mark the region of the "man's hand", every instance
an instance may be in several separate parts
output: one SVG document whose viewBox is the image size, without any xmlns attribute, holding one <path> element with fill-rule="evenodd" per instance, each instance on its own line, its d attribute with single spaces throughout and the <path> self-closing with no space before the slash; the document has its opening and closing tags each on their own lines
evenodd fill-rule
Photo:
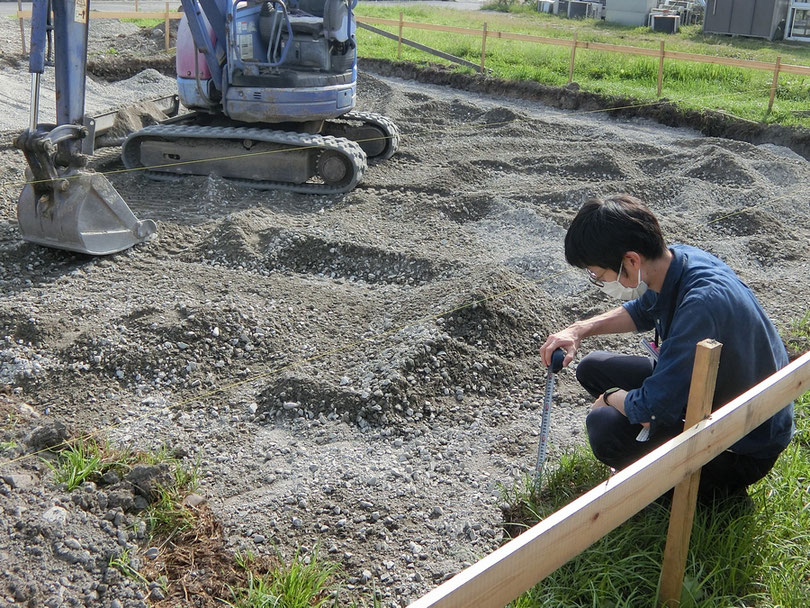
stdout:
<svg viewBox="0 0 810 608">
<path fill-rule="evenodd" d="M 565 353 L 565 357 L 562 364 L 564 367 L 568 366 L 573 359 L 580 345 L 582 337 L 580 334 L 580 329 L 576 324 L 570 326 L 559 332 L 550 335 L 540 349 L 540 355 L 543 362 L 547 367 L 551 365 L 551 361 L 552 355 L 556 349 L 562 348 Z"/>
<path fill-rule="evenodd" d="M 635 324 L 630 315 L 623 307 L 619 306 L 607 312 L 588 319 L 578 321 L 561 331 L 550 335 L 540 349 L 541 358 L 545 366 L 550 366 L 552 354 L 557 348 L 561 348 L 565 351 L 566 355 L 563 361 L 563 367 L 568 366 L 573 359 L 580 346 L 581 340 L 589 336 L 628 332 L 636 330 Z"/>
<path fill-rule="evenodd" d="M 609 394 L 609 404 L 605 399 L 604 393 L 601 395 L 593 402 L 591 410 L 592 411 L 601 407 L 612 407 L 621 413 L 621 414 L 626 416 L 624 405 L 625 399 L 628 393 L 624 390 L 619 390 Z M 645 422 L 640 424 L 646 428 L 650 427 L 650 422 Z"/>
</svg>

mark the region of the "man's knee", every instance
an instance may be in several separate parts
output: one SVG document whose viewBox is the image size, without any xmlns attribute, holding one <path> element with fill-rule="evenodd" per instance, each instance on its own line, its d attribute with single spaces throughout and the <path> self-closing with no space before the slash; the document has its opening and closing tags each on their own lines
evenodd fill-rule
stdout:
<svg viewBox="0 0 810 608">
<path fill-rule="evenodd" d="M 603 366 L 605 357 L 603 351 L 595 351 L 583 357 L 576 367 L 576 377 L 578 382 L 590 393 L 594 396 L 600 394 L 599 388 L 604 374 Z"/>
<path fill-rule="evenodd" d="M 591 448 L 597 459 L 611 458 L 619 449 L 627 432 L 628 420 L 613 407 L 601 407 L 591 411 L 586 418 L 586 427 Z"/>
</svg>

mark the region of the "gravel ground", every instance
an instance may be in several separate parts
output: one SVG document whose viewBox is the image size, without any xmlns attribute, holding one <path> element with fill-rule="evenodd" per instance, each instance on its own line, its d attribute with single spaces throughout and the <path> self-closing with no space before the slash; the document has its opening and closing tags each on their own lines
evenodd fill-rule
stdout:
<svg viewBox="0 0 810 608">
<path fill-rule="evenodd" d="M 287 556 L 317 547 L 342 566 L 350 594 L 365 599 L 376 589 L 386 606 L 403 606 L 502 543 L 500 484 L 509 486 L 534 466 L 544 382 L 537 349 L 549 332 L 613 305 L 563 262 L 562 239 L 569 220 L 588 196 L 628 191 L 650 202 L 670 241 L 700 245 L 725 259 L 755 291 L 782 330 L 805 311 L 810 284 L 808 162 L 786 148 L 715 139 L 641 120 L 614 120 L 597 113 L 563 111 L 520 100 L 490 97 L 364 73 L 359 80 L 360 109 L 386 113 L 404 133 L 400 151 L 390 162 L 370 167 L 358 189 L 344 196 L 318 197 L 244 190 L 215 177 L 190 177 L 181 184 L 152 182 L 140 175 L 113 173 L 108 177 L 138 216 L 158 221 L 158 238 L 118 255 L 95 259 L 22 243 L 14 219 L 25 163 L 9 141 L 27 120 L 27 74 L 15 55 L 15 23 L 0 24 L 4 97 L 0 166 L 0 401 L 3 413 L 0 462 L 0 605 L 138 607 L 161 602 L 162 590 L 141 585 L 107 565 L 128 550 L 135 567 L 160 559 L 162 548 L 149 548 L 139 513 L 146 499 L 135 480 L 111 479 L 68 493 L 32 453 L 69 434 L 96 429 L 118 446 L 146 450 L 168 445 L 190 465 L 200 462 L 200 489 L 222 529 L 226 547 Z M 549 462 L 581 442 L 588 401 L 567 370 L 560 373 L 554 405 Z M 144 81 L 171 93 L 172 81 L 149 71 L 130 80 L 89 89 L 106 108 L 143 94 Z M 141 47 L 149 38 L 105 21 L 92 49 Z M 638 351 L 636 337 L 593 339 L 586 346 Z M 98 172 L 121 168 L 114 148 L 90 161 Z"/>
</svg>

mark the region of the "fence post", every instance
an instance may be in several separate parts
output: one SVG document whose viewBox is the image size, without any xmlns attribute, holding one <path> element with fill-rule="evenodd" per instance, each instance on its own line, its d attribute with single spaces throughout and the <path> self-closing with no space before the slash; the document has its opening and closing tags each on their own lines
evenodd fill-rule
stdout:
<svg viewBox="0 0 810 608">
<path fill-rule="evenodd" d="M 680 603 L 685 567 L 693 521 L 700 476 L 700 468 L 674 488 L 671 511 L 662 568 L 659 602 L 668 608 L 677 608 Z M 710 415 L 711 411 L 722 344 L 713 340 L 708 339 L 700 342 L 697 346 L 687 406 L 684 428 L 690 428 Z"/>
<path fill-rule="evenodd" d="M 575 30 L 573 37 L 571 52 L 569 70 L 569 84 L 573 82 L 573 75 L 574 71 L 575 57 L 577 45 L 577 33 Z"/>
<path fill-rule="evenodd" d="M 168 0 L 165 4 L 165 25 L 164 29 L 165 51 L 168 53 L 170 49 L 170 30 L 169 9 L 169 5 Z"/>
<path fill-rule="evenodd" d="M 482 40 L 481 63 L 481 73 L 483 74 L 485 71 L 485 58 L 486 50 L 487 28 L 487 24 L 488 23 L 484 22 L 483 27 Z"/>
<path fill-rule="evenodd" d="M 778 56 L 776 60 L 770 94 L 769 102 L 768 107 L 767 114 L 771 113 L 775 97 L 778 82 L 778 78 L 781 65 L 781 56 Z"/>
<path fill-rule="evenodd" d="M 657 97 L 660 98 L 662 94 L 663 69 L 664 65 L 665 47 L 665 42 L 662 40 L 660 43 L 660 47 L 659 66 L 658 70 L 657 91 Z"/>
<path fill-rule="evenodd" d="M 397 55 L 398 59 L 401 59 L 402 42 L 403 26 L 403 13 L 404 12 L 400 11 L 399 16 L 399 25 L 398 42 Z"/>
<path fill-rule="evenodd" d="M 22 17 L 20 17 L 19 20 L 20 31 L 22 52 L 23 55 L 26 55 L 26 49 L 24 27 L 24 23 Z M 21 0 L 17 0 L 18 11 L 22 11 L 22 4 Z"/>
<path fill-rule="evenodd" d="M 138 0 L 136 0 L 134 1 L 135 5 L 135 11 L 138 12 L 139 10 L 139 4 Z"/>
</svg>

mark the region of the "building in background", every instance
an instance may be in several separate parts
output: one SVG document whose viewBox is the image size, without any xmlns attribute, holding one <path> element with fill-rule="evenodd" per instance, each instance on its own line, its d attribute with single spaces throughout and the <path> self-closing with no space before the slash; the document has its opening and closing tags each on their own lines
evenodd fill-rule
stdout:
<svg viewBox="0 0 810 608">
<path fill-rule="evenodd" d="M 704 33 L 728 34 L 766 38 L 770 40 L 781 39 L 785 32 L 785 26 L 790 0 L 707 0 L 706 4 L 703 29 Z M 810 4 L 806 5 L 810 10 Z"/>
</svg>

